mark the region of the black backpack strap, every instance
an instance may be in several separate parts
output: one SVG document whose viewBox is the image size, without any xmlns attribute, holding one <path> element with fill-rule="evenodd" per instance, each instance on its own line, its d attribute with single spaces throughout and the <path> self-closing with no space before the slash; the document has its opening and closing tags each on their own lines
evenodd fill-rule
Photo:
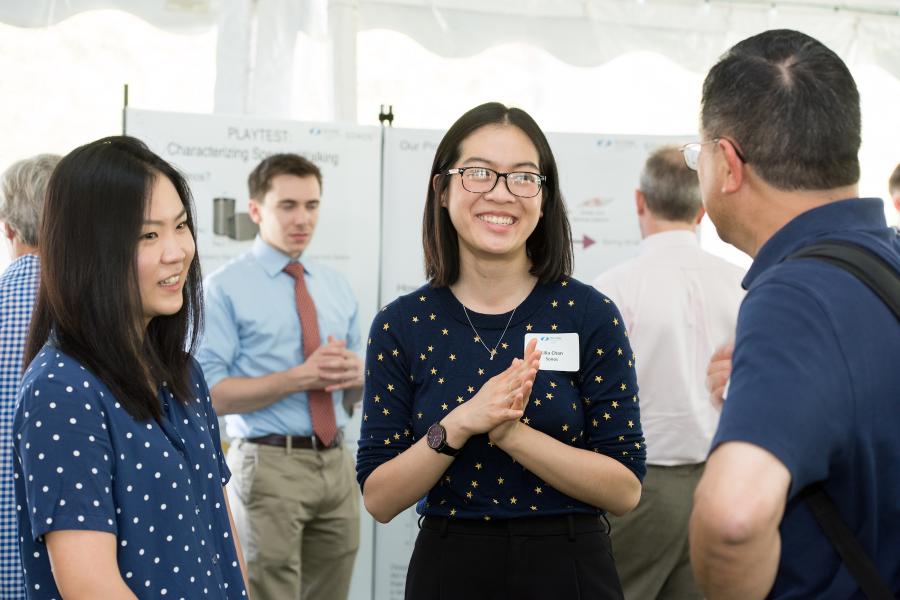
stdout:
<svg viewBox="0 0 900 600">
<path fill-rule="evenodd" d="M 840 515 L 837 508 L 820 483 L 808 486 L 799 495 L 804 500 L 823 531 L 869 600 L 891 600 L 894 596 L 889 586 L 879 574 L 873 561 Z M 788 257 L 788 259 L 811 258 L 822 260 L 849 272 L 866 285 L 889 307 L 896 317 L 900 320 L 900 274 L 888 265 L 883 259 L 858 245 L 848 242 L 835 240 L 820 243 L 806 247 Z"/>
<path fill-rule="evenodd" d="M 823 531 L 866 596 L 870 600 L 893 600 L 894 596 L 887 583 L 882 578 L 870 557 L 840 515 L 836 506 L 824 490 L 821 484 L 817 483 L 809 486 L 801 492 L 800 498 L 804 500 Z"/>
<path fill-rule="evenodd" d="M 791 255 L 787 259 L 810 258 L 822 260 L 849 272 L 866 285 L 891 309 L 896 317 L 900 320 L 900 274 L 890 266 L 879 256 L 856 244 L 844 241 L 832 240 L 808 246 Z"/>
</svg>

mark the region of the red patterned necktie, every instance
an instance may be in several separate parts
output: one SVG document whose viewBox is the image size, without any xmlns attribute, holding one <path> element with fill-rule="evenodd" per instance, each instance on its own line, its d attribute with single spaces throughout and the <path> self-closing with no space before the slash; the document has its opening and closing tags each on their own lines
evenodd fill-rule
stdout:
<svg viewBox="0 0 900 600">
<path fill-rule="evenodd" d="M 295 280 L 295 297 L 297 310 L 300 320 L 303 343 L 304 360 L 308 359 L 321 344 L 320 336 L 315 305 L 306 287 L 303 266 L 298 263 L 289 263 L 283 270 Z M 337 432 L 337 427 L 331 393 L 323 390 L 308 390 L 307 394 L 314 433 L 325 447 L 330 447 Z"/>
</svg>

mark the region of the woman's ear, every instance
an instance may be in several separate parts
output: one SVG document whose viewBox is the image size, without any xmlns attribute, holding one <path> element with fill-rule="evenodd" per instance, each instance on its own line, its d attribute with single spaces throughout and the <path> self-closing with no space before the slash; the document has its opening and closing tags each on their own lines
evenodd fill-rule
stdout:
<svg viewBox="0 0 900 600">
<path fill-rule="evenodd" d="M 446 197 L 446 190 L 441 194 L 440 187 L 440 174 L 434 174 L 432 180 L 432 187 L 436 195 L 439 196 L 439 200 L 440 206 L 445 207 L 447 206 Z"/>
<path fill-rule="evenodd" d="M 447 194 L 441 194 L 441 187 L 440 185 L 441 177 L 439 174 L 435 173 L 431 180 L 431 187 L 434 191 L 435 196 L 439 196 L 438 200 L 440 201 L 441 205 L 446 208 L 447 204 Z"/>
</svg>

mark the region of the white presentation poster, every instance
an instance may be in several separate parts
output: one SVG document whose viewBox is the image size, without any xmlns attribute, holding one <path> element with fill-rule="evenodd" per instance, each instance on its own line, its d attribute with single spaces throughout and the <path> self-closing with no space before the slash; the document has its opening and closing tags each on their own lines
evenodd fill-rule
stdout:
<svg viewBox="0 0 900 600">
<path fill-rule="evenodd" d="M 195 224 L 203 272 L 207 274 L 250 248 L 257 229 L 248 216 L 247 175 L 262 159 L 274 153 L 291 152 L 305 156 L 321 168 L 323 179 L 322 200 L 319 219 L 312 242 L 305 254 L 334 268 L 348 278 L 359 303 L 359 333 L 364 341 L 378 306 L 381 161 L 381 132 L 379 127 L 264 119 L 238 116 L 173 113 L 128 109 L 126 113 L 126 133 L 142 140 L 155 152 L 182 171 L 188 178 L 196 207 Z M 351 600 L 370 600 L 372 595 L 373 521 L 362 507 L 361 538 L 350 593 Z M 347 427 L 347 447 L 355 453 L 360 426 L 358 413 Z"/>
<path fill-rule="evenodd" d="M 436 130 L 422 130 L 385 128 L 384 135 L 382 252 L 381 296 L 380 303 L 385 305 L 397 297 L 417 289 L 425 282 L 422 244 L 422 225 L 426 195 L 430 181 L 429 175 L 437 146 L 444 132 Z"/>
<path fill-rule="evenodd" d="M 549 133 L 548 138 L 557 161 L 561 190 L 567 205 L 574 245 L 574 277 L 588 284 L 603 271 L 636 254 L 640 237 L 634 202 L 634 191 L 638 187 L 640 170 L 649 153 L 658 146 L 666 144 L 682 144 L 690 140 L 686 137 L 606 135 L 571 133 Z M 385 130 L 383 178 L 383 255 L 380 303 L 384 304 L 421 286 L 425 281 L 421 236 L 423 211 L 435 152 L 444 132 L 436 130 L 389 129 Z M 399 515 L 389 525 L 375 525 L 375 600 L 399 600 L 403 598 L 406 569 L 418 530 L 414 509 L 410 508 Z"/>
<path fill-rule="evenodd" d="M 639 186 L 640 172 L 647 157 L 657 147 L 668 144 L 681 145 L 690 140 L 686 137 L 605 135 L 571 133 L 549 133 L 548 138 L 557 161 L 562 193 L 567 205 L 574 246 L 574 278 L 589 284 L 604 271 L 635 255 L 641 238 L 636 214 L 635 191 Z"/>
</svg>

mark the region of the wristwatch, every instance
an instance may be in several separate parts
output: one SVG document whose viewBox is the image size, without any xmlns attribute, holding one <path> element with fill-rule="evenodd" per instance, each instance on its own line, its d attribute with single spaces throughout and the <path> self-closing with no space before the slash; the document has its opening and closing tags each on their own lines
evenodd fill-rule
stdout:
<svg viewBox="0 0 900 600">
<path fill-rule="evenodd" d="M 445 427 L 439 423 L 433 423 L 428 429 L 426 435 L 426 439 L 428 446 L 437 452 L 452 456 L 456 456 L 460 450 L 452 447 L 447 444 L 447 435 Z"/>
</svg>

